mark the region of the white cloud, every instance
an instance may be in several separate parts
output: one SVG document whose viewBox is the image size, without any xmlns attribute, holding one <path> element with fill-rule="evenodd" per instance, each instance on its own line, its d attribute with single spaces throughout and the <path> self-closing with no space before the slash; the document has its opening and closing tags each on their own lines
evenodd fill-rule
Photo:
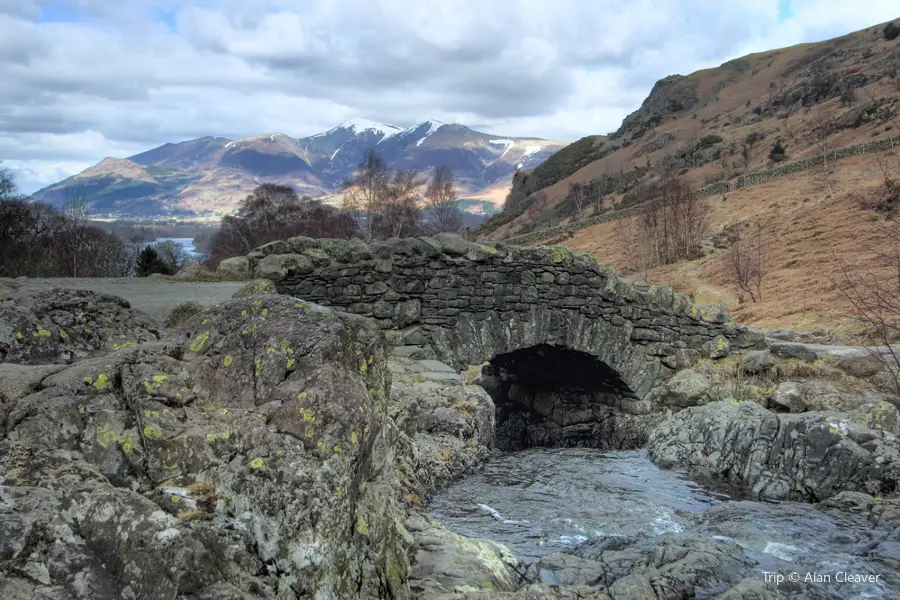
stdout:
<svg viewBox="0 0 900 600">
<path fill-rule="evenodd" d="M 237 137 L 278 131 L 297 136 L 310 135 L 357 116 L 404 126 L 427 118 L 463 123 L 496 134 L 568 139 L 614 130 L 626 114 L 637 107 L 657 79 L 672 73 L 685 74 L 751 52 L 835 36 L 896 17 L 896 0 L 869 0 L 865 7 L 828 0 L 792 0 L 790 16 L 780 21 L 778 0 L 736 0 L 728 4 L 712 0 L 447 0 L 438 3 L 407 0 L 202 0 L 188 4 L 170 0 L 79 0 L 65 3 L 28 0 L 0 0 L 0 161 L 19 170 L 21 186 L 28 192 L 109 156 L 126 156 L 162 143 L 206 135 Z"/>
</svg>

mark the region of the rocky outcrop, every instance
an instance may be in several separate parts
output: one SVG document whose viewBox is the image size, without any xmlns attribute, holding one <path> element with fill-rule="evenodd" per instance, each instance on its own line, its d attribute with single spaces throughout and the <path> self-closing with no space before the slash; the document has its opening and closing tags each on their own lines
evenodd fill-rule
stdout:
<svg viewBox="0 0 900 600">
<path fill-rule="evenodd" d="M 459 374 L 448 366 L 433 360 L 415 360 L 393 355 L 388 364 L 392 376 L 389 415 L 400 430 L 396 454 L 399 497 L 412 507 L 422 506 L 430 493 L 456 479 L 488 457 L 493 448 L 495 415 L 494 403 L 484 389 L 478 386 L 464 384 Z"/>
<path fill-rule="evenodd" d="M 654 461 L 664 468 L 680 467 L 736 485 L 746 490 L 755 498 L 786 499 L 817 502 L 845 490 L 884 494 L 896 491 L 900 482 L 900 447 L 894 434 L 857 424 L 844 413 L 816 412 L 797 414 L 772 413 L 754 402 L 721 401 L 680 411 L 662 423 L 650 436 L 648 448 Z"/>
<path fill-rule="evenodd" d="M 42 291 L 23 291 L 7 287 L 9 298 L 0 300 L 0 362 L 27 364 L 61 364 L 160 339 L 156 323 L 148 317 L 131 309 L 130 304 L 122 298 L 88 291 L 61 289 Z"/>
<path fill-rule="evenodd" d="M 2 598 L 164 599 L 329 598 L 403 598 L 408 595 L 406 545 L 394 496 L 393 441 L 398 434 L 388 414 L 388 379 L 385 338 L 371 321 L 279 295 L 241 299 L 206 311 L 183 326 L 178 341 L 140 344 L 67 367 L 4 367 L 0 374 L 6 425 L 0 447 L 0 557 L 3 573 L 0 588 Z"/>
</svg>

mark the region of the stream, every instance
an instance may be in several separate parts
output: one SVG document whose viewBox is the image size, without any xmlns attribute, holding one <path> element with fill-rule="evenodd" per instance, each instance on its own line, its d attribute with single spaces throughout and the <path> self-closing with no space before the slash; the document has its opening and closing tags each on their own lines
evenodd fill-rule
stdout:
<svg viewBox="0 0 900 600">
<path fill-rule="evenodd" d="M 833 574 L 840 572 L 881 574 L 877 583 L 843 583 L 827 587 L 844 599 L 900 598 L 898 572 L 900 541 L 892 540 L 889 528 L 874 528 L 861 517 L 817 509 L 813 505 L 732 500 L 725 494 L 711 491 L 678 472 L 656 468 L 644 451 L 604 451 L 580 448 L 541 448 L 498 455 L 479 469 L 436 495 L 430 506 L 431 515 L 453 531 L 467 536 L 485 538 L 504 544 L 527 563 L 551 553 L 568 551 L 593 538 L 627 538 L 635 541 L 669 533 L 694 532 L 709 538 L 734 540 L 759 566 L 759 571 L 806 572 Z"/>
</svg>

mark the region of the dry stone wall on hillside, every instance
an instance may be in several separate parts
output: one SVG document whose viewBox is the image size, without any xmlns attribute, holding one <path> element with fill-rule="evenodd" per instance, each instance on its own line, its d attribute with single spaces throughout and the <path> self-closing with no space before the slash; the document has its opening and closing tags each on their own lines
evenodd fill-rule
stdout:
<svg viewBox="0 0 900 600">
<path fill-rule="evenodd" d="M 825 158 L 822 154 L 805 159 L 781 165 L 737 178 L 734 182 L 722 181 L 705 186 L 696 192 L 699 197 L 719 195 L 747 187 L 764 183 L 783 177 L 808 170 L 822 164 Z M 592 217 L 518 236 L 507 238 L 504 242 L 522 245 L 529 245 L 561 236 L 602 223 L 621 219 L 638 214 L 642 209 L 642 204 L 629 208 Z M 841 148 L 828 154 L 828 160 L 833 161 L 854 156 L 891 150 L 900 146 L 900 138 L 889 137 L 884 139 Z"/>
</svg>

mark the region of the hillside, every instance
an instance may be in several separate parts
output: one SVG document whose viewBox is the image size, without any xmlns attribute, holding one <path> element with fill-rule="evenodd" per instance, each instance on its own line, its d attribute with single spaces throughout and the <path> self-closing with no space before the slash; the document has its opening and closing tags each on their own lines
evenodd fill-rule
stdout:
<svg viewBox="0 0 900 600">
<path fill-rule="evenodd" d="M 885 247 L 884 217 L 859 203 L 885 186 L 885 177 L 900 178 L 900 135 L 900 39 L 885 40 L 882 25 L 832 40 L 752 55 L 688 76 L 673 76 L 658 82 L 645 102 L 612 135 L 588 137 L 562 150 L 537 168 L 518 174 L 506 210 L 479 227 L 480 238 L 496 240 L 533 232 L 514 241 L 531 245 L 557 243 L 596 254 L 597 260 L 633 278 L 669 285 L 693 295 L 699 303 L 723 303 L 740 322 L 771 328 L 822 329 L 850 341 L 860 329 L 840 288 L 835 285 L 841 262 L 855 269 L 878 268 L 872 251 Z M 640 192 L 666 169 L 688 179 L 693 190 L 706 189 L 700 200 L 709 211 L 709 226 L 698 258 L 651 268 L 642 267 L 636 242 L 637 217 L 619 218 L 617 214 L 647 198 Z M 766 252 L 762 302 L 753 302 L 739 288 L 727 265 L 734 234 L 759 225 L 763 226 Z M 583 227 L 573 216 L 574 204 L 567 196 L 570 183 L 590 184 L 607 192 L 584 211 L 581 218 L 610 221 Z M 777 139 L 788 154 L 778 163 L 768 157 Z M 567 223 L 562 233 L 540 234 L 544 228 Z M 828 150 L 827 179 L 820 163 Z"/>
<path fill-rule="evenodd" d="M 76 196 L 88 199 L 94 213 L 111 217 L 146 217 L 168 215 L 220 215 L 229 213 L 257 185 L 268 182 L 292 185 L 301 195 L 326 196 L 339 191 L 342 183 L 358 165 L 366 149 L 377 148 L 391 168 L 430 171 L 438 164 L 446 164 L 453 169 L 460 197 L 471 201 L 465 206 L 474 212 L 492 212 L 483 202 L 501 202 L 508 189 L 511 176 L 518 169 L 535 167 L 561 147 L 563 143 L 533 138 L 512 138 L 480 133 L 462 125 L 427 121 L 406 129 L 356 118 L 321 134 L 298 139 L 282 134 L 265 134 L 238 140 L 216 137 L 206 137 L 178 143 L 170 143 L 124 159 L 108 158 L 81 173 L 36 192 L 33 197 L 57 206 Z"/>
<path fill-rule="evenodd" d="M 631 205 L 639 200 L 641 190 L 667 169 L 688 178 L 695 190 L 716 181 L 728 181 L 774 165 L 769 156 L 775 142 L 780 141 L 787 153 L 784 159 L 790 161 L 821 154 L 823 143 L 834 149 L 891 134 L 891 117 L 900 110 L 900 39 L 885 40 L 883 24 L 831 40 L 749 55 L 687 76 L 673 75 L 657 82 L 640 108 L 625 118 L 619 130 L 607 136 L 590 136 L 570 145 L 538 167 L 520 174 L 508 199 L 506 210 L 479 229 L 479 238 L 497 240 L 573 220 L 576 207 L 568 196 L 570 183 L 593 184 L 601 197 L 582 213 L 583 218 Z"/>
</svg>

